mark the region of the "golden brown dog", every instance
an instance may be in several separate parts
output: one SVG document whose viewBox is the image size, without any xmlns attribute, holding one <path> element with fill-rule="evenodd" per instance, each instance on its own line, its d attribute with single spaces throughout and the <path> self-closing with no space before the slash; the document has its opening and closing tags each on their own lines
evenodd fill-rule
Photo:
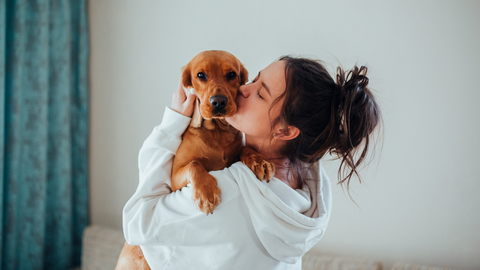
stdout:
<svg viewBox="0 0 480 270">
<path fill-rule="evenodd" d="M 235 102 L 239 87 L 248 81 L 248 73 L 240 61 L 230 53 L 223 51 L 206 51 L 196 55 L 182 70 L 182 83 L 184 87 L 194 89 L 196 97 L 194 112 L 190 126 L 183 135 L 183 140 L 175 156 L 172 172 L 171 187 L 172 191 L 178 190 L 191 183 L 193 191 L 192 197 L 198 209 L 206 214 L 213 213 L 214 209 L 220 202 L 220 190 L 214 177 L 207 172 L 222 169 L 238 161 L 240 152 L 242 156 L 241 160 L 253 171 L 260 180 L 273 178 L 274 165 L 266 160 L 252 149 L 248 147 L 241 147 L 242 141 L 242 133 L 226 123 L 225 118 L 233 115 L 238 110 Z M 116 269 L 150 269 L 139 246 L 132 246 L 125 242 Z"/>
<path fill-rule="evenodd" d="M 171 187 L 173 191 L 180 189 L 190 183 L 193 189 L 192 197 L 198 209 L 207 214 L 211 213 L 219 203 L 220 190 L 214 177 L 207 172 L 222 169 L 238 161 L 242 140 L 241 133 L 226 122 L 225 117 L 233 116 L 237 109 L 235 101 L 240 86 L 248 81 L 248 72 L 236 57 L 224 51 L 207 51 L 197 55 L 184 67 L 182 75 L 182 83 L 184 87 L 193 87 L 197 96 L 194 112 L 190 126 L 183 135 L 183 141 L 177 152 L 173 163 Z"/>
</svg>

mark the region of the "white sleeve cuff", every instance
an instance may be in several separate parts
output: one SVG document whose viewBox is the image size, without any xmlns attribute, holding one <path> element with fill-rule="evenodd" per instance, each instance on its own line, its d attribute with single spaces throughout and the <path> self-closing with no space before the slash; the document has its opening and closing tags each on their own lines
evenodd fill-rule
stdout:
<svg viewBox="0 0 480 270">
<path fill-rule="evenodd" d="M 183 115 L 175 111 L 168 107 L 166 107 L 164 113 L 162 121 L 160 125 L 155 128 L 160 129 L 165 133 L 171 136 L 176 137 L 181 137 L 184 132 L 191 122 L 191 118 Z"/>
</svg>

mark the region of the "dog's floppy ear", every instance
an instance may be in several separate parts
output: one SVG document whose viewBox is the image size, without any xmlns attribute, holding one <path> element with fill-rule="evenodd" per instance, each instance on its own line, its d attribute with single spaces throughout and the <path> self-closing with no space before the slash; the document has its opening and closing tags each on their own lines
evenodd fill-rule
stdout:
<svg viewBox="0 0 480 270">
<path fill-rule="evenodd" d="M 240 64 L 240 69 L 241 85 L 242 85 L 246 84 L 248 81 L 248 71 L 244 68 L 243 64 Z"/>
<path fill-rule="evenodd" d="M 201 127 L 203 118 L 200 112 L 200 103 L 198 97 L 197 97 L 195 101 L 194 107 L 194 111 L 190 125 L 191 126 L 195 128 L 197 128 Z"/>
<path fill-rule="evenodd" d="M 190 71 L 191 73 L 190 63 L 188 64 L 182 68 L 182 83 L 183 87 L 187 88 L 192 87 L 193 87 L 193 85 L 191 80 L 191 76 Z"/>
</svg>

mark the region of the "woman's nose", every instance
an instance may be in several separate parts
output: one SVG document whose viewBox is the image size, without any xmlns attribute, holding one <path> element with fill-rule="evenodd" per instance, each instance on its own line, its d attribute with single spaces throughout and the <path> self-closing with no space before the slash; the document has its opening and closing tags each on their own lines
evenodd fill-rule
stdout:
<svg viewBox="0 0 480 270">
<path fill-rule="evenodd" d="M 246 85 L 241 85 L 239 88 L 239 93 L 246 98 L 247 96 L 248 98 L 249 93 L 248 95 L 248 90 Z"/>
</svg>

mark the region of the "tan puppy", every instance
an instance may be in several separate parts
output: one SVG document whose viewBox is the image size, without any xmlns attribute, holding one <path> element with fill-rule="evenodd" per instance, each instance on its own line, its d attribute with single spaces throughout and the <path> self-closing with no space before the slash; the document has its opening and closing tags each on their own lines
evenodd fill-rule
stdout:
<svg viewBox="0 0 480 270">
<path fill-rule="evenodd" d="M 173 191 L 184 188 L 188 183 L 192 184 L 193 192 L 192 198 L 200 211 L 210 214 L 220 202 L 219 198 L 220 192 L 215 178 L 207 172 L 222 169 L 238 161 L 242 141 L 241 133 L 226 122 L 225 117 L 233 116 L 237 109 L 235 102 L 239 87 L 248 81 L 248 73 L 240 61 L 230 53 L 223 51 L 206 51 L 197 55 L 184 67 L 182 75 L 182 83 L 185 88 L 193 87 L 197 97 L 191 124 L 183 135 L 183 141 L 177 152 L 173 163 L 171 187 Z"/>
</svg>

